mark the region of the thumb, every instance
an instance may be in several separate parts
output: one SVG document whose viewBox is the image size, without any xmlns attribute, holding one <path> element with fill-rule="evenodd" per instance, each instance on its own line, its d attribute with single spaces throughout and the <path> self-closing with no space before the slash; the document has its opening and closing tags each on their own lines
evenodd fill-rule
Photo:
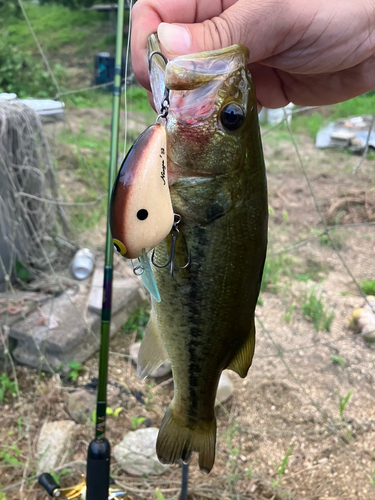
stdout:
<svg viewBox="0 0 375 500">
<path fill-rule="evenodd" d="M 165 52 L 173 58 L 179 55 L 220 49 L 235 44 L 242 44 L 249 47 L 252 61 L 270 56 L 270 32 L 274 34 L 280 29 L 280 17 L 284 17 L 282 10 L 286 11 L 285 4 L 282 8 L 282 2 L 275 2 L 271 0 L 238 0 L 219 15 L 199 23 L 189 24 L 175 23 L 171 24 L 162 22 L 158 27 L 158 34 L 160 42 Z"/>
<path fill-rule="evenodd" d="M 167 54 L 173 57 L 180 55 L 220 49 L 234 44 L 239 42 L 238 37 L 233 37 L 232 33 L 237 31 L 232 25 L 231 20 L 229 15 L 223 15 L 200 23 L 188 24 L 170 23 L 161 23 L 158 27 L 158 35 L 160 43 Z"/>
</svg>

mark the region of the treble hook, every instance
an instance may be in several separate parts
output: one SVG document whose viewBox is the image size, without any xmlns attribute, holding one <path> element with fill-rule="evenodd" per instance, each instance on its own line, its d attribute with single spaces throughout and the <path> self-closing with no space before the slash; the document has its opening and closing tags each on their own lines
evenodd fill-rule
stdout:
<svg viewBox="0 0 375 500">
<path fill-rule="evenodd" d="M 151 261 L 154 266 L 160 269 L 165 268 L 170 265 L 170 273 L 173 278 L 175 268 L 176 269 L 181 270 L 187 268 L 190 264 L 191 259 L 190 252 L 188 252 L 188 256 L 187 263 L 183 266 L 178 266 L 175 262 L 175 253 L 176 243 L 179 236 L 179 232 L 178 225 L 181 220 L 181 216 L 178 214 L 174 214 L 175 218 L 176 219 L 174 223 L 170 234 L 172 239 L 170 253 L 168 261 L 165 265 L 159 265 L 155 263 L 154 259 L 155 253 L 154 249 L 151 256 Z"/>
<path fill-rule="evenodd" d="M 161 103 L 160 112 L 156 118 L 156 122 L 161 118 L 166 118 L 168 114 L 170 102 L 169 96 L 170 90 L 166 87 L 165 86 L 163 99 Z M 167 65 L 169 61 L 162 53 L 158 51 L 155 51 L 150 54 L 148 61 L 148 69 L 150 74 L 151 72 L 151 66 L 152 58 L 156 55 L 160 56 Z"/>
</svg>

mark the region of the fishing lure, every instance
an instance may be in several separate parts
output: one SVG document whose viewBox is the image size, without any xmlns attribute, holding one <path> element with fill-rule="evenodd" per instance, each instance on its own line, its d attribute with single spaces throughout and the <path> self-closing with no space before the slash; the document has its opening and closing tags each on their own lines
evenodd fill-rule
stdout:
<svg viewBox="0 0 375 500">
<path fill-rule="evenodd" d="M 135 142 L 124 160 L 113 188 L 110 209 L 110 224 L 115 249 L 125 258 L 132 259 L 140 257 L 144 248 L 147 252 L 152 249 L 168 235 L 174 222 L 174 216 L 168 184 L 166 144 L 166 133 L 163 125 L 156 123 L 146 129 Z"/>
</svg>

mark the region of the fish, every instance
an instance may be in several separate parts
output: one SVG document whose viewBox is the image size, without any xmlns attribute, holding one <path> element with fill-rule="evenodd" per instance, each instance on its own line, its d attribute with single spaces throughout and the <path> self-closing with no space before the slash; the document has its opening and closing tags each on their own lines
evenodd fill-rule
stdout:
<svg viewBox="0 0 375 500">
<path fill-rule="evenodd" d="M 150 317 L 138 356 L 138 375 L 142 380 L 168 359 L 171 363 L 174 383 L 174 395 L 161 423 L 156 444 L 157 456 L 162 463 L 188 462 L 193 452 L 197 452 L 200 470 L 209 473 L 214 465 L 216 441 L 215 397 L 221 373 L 226 368 L 245 378 L 252 363 L 255 346 L 254 314 L 260 289 L 267 245 L 268 208 L 266 175 L 258 119 L 255 89 L 247 65 L 249 50 L 240 44 L 218 50 L 180 56 L 167 62 L 158 53 L 162 52 L 156 34 L 148 39 L 148 55 L 150 59 L 150 81 L 156 110 L 161 110 L 167 88 L 169 95 L 168 113 L 165 122 L 169 190 L 173 211 L 179 218 L 179 226 L 156 246 L 152 257 L 154 278 L 160 294 L 160 302 L 153 300 Z M 172 257 L 177 266 L 173 276 L 166 265 Z M 149 162 L 156 158 L 154 150 L 150 150 Z"/>
</svg>

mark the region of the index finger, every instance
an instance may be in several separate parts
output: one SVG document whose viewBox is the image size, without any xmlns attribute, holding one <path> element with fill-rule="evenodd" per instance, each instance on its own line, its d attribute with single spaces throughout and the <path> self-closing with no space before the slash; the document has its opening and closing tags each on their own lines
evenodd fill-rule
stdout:
<svg viewBox="0 0 375 500">
<path fill-rule="evenodd" d="M 187 24 L 201 22 L 219 15 L 225 10 L 235 3 L 238 0 L 212 0 L 208 3 L 207 0 L 138 0 L 132 10 L 132 22 L 131 43 L 132 61 L 135 77 L 142 86 L 150 91 L 147 60 L 147 39 L 151 34 L 156 32 L 159 24 L 163 22 L 170 23 L 180 23 Z"/>
</svg>

